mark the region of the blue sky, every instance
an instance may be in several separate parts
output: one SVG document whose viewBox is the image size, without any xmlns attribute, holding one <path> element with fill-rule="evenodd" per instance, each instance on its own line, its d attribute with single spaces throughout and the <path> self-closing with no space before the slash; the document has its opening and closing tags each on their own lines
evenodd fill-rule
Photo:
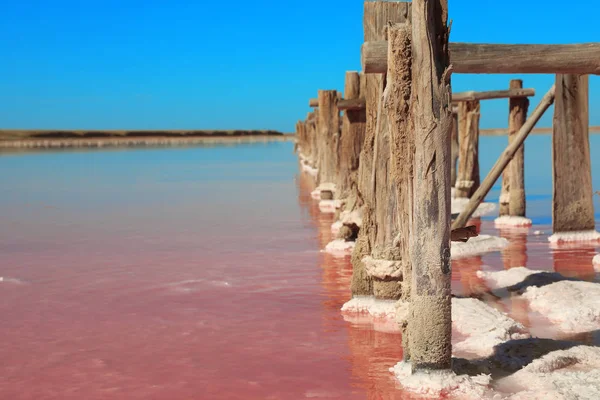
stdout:
<svg viewBox="0 0 600 400">
<path fill-rule="evenodd" d="M 317 89 L 342 89 L 346 70 L 360 70 L 360 46 L 363 38 L 362 23 L 363 2 L 359 0 L 329 0 L 294 2 L 257 0 L 251 1 L 117 0 L 14 0 L 2 0 L 0 34 L 0 128 L 93 129 L 274 129 L 291 132 L 296 121 L 306 116 L 308 98 L 315 97 Z M 596 1 L 582 0 L 569 7 L 562 1 L 469 1 L 449 0 L 450 17 L 453 21 L 451 39 L 456 42 L 503 43 L 571 43 L 600 41 L 597 18 L 600 6 Z M 454 75 L 453 91 L 502 89 L 507 88 L 511 75 Z M 507 126 L 507 99 L 482 102 L 482 128 Z M 590 124 L 600 125 L 600 77 L 590 77 Z M 525 87 L 534 87 L 537 92 L 532 108 L 554 81 L 551 75 L 522 75 Z M 551 126 L 551 114 L 547 113 L 540 125 Z"/>
</svg>

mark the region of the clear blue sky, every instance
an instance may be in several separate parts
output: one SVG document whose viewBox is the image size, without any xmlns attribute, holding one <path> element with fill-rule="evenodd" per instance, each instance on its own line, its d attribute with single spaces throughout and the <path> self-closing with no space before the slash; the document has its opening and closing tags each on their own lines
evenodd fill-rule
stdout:
<svg viewBox="0 0 600 400">
<path fill-rule="evenodd" d="M 291 132 L 296 121 L 306 116 L 308 99 L 315 96 L 317 89 L 343 89 L 344 71 L 360 69 L 360 46 L 363 38 L 362 23 L 363 2 L 359 0 L 280 1 L 88 0 L 2 0 L 0 27 L 0 128 L 125 129 L 274 129 Z M 570 43 L 600 41 L 599 22 L 600 6 L 597 1 L 584 0 L 568 3 L 550 0 L 492 1 L 449 0 L 450 16 L 453 20 L 451 41 L 490 43 Z M 503 89 L 512 76 L 504 75 L 454 75 L 453 91 Z M 481 127 L 502 127 L 507 125 L 507 100 L 483 102 Z M 600 78 L 592 77 L 590 81 L 590 124 L 600 125 Z M 553 82 L 551 75 L 523 75 L 525 87 L 534 87 L 539 94 L 532 100 L 532 108 Z M 550 126 L 552 115 L 547 115 L 541 125 Z"/>
</svg>

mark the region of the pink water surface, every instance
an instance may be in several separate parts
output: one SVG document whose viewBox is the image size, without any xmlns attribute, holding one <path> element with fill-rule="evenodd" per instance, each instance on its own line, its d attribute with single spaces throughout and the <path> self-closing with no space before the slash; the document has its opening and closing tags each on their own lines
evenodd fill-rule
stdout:
<svg viewBox="0 0 600 400">
<path fill-rule="evenodd" d="M 0 234 L 0 274 L 4 279 L 0 284 L 0 399 L 294 399 L 311 398 L 342 399 L 407 399 L 411 396 L 401 392 L 388 369 L 402 358 L 400 333 L 379 331 L 376 322 L 363 317 L 345 322 L 339 309 L 350 297 L 349 287 L 352 270 L 348 257 L 339 259 L 319 251 L 333 238 L 329 230 L 334 216 L 320 213 L 310 194 L 315 185 L 306 174 L 296 176 L 296 182 L 241 185 L 232 191 L 216 185 L 202 202 L 169 197 L 160 202 L 128 202 L 120 206 L 69 207 L 38 202 L 5 206 Z M 509 230 L 498 232 L 490 221 L 481 223 L 482 230 L 507 237 L 512 242 L 507 251 L 453 261 L 453 290 L 463 295 L 486 290 L 474 273 L 481 268 L 497 270 L 525 265 L 533 269 L 556 270 L 568 276 L 596 279 L 591 264 L 596 245 L 551 250 L 544 235 Z M 526 304 L 502 303 L 508 313 L 532 327 Z M 292 202 L 277 194 L 291 189 L 295 192 Z M 231 198 L 234 192 L 246 193 L 243 197 Z"/>
</svg>

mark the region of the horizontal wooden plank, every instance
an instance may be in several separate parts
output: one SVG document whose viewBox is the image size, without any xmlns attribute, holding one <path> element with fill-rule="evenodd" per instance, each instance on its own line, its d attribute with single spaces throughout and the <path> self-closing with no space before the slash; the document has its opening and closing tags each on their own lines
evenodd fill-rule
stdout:
<svg viewBox="0 0 600 400">
<path fill-rule="evenodd" d="M 449 48 L 453 73 L 514 73 L 589 74 L 600 75 L 600 43 L 568 44 L 552 45 L 530 44 L 485 44 L 463 43 L 450 43 Z M 385 73 L 387 69 L 387 41 L 364 42 L 361 52 L 362 65 L 364 73 Z"/>
<path fill-rule="evenodd" d="M 494 99 L 509 98 L 528 97 L 535 96 L 535 89 L 518 89 L 503 90 L 491 91 L 485 91 L 479 92 L 471 91 L 455 93 L 452 93 L 452 102 L 470 101 L 481 100 Z"/>
<path fill-rule="evenodd" d="M 339 110 L 348 110 L 353 111 L 362 110 L 366 108 L 366 100 L 363 98 L 355 98 L 357 99 L 353 99 L 339 100 L 337 105 Z"/>
</svg>

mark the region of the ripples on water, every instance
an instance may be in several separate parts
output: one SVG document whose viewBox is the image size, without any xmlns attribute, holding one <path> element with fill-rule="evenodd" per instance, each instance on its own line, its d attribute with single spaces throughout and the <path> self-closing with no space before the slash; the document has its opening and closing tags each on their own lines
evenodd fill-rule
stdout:
<svg viewBox="0 0 600 400">
<path fill-rule="evenodd" d="M 352 271 L 349 258 L 336 258 L 319 251 L 331 240 L 332 214 L 322 214 L 309 194 L 315 185 L 307 175 L 300 175 L 290 142 L 207 148 L 43 153 L 0 156 L 2 195 L 0 199 L 0 303 L 0 399 L 294 399 L 298 398 L 379 399 L 405 399 L 387 369 L 402 358 L 400 334 L 386 331 L 370 318 L 343 318 L 338 309 L 350 296 L 349 288 Z M 478 269 L 497 270 L 524 265 L 589 280 L 597 278 L 590 264 L 597 247 L 549 249 L 546 236 L 530 234 L 536 229 L 550 233 L 549 226 L 534 227 L 529 232 L 501 231 L 512 243 L 506 251 L 453 262 L 453 291 L 465 294 L 486 290 L 475 274 Z M 549 223 L 548 185 L 535 178 L 546 165 L 543 161 L 526 176 L 533 196 L 527 209 L 537 223 Z M 529 315 L 524 304 L 497 304 L 529 326 L 536 320 Z M 489 219 L 482 222 L 482 231 L 498 234 Z M 496 137 L 488 147 L 493 159 Z M 490 167 L 482 160 L 482 174 Z M 498 186 L 489 198 L 497 197 Z"/>
</svg>

